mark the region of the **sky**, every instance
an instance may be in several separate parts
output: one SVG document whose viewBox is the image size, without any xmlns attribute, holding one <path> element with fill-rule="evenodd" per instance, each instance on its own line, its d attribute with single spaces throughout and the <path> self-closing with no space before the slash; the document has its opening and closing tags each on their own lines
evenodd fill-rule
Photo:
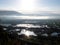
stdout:
<svg viewBox="0 0 60 45">
<path fill-rule="evenodd" d="M 29 13 L 37 13 L 44 12 L 55 13 L 60 14 L 60 0 L 0 0 L 0 10 L 14 10 L 25 14 L 27 13 L 31 14 Z"/>
</svg>

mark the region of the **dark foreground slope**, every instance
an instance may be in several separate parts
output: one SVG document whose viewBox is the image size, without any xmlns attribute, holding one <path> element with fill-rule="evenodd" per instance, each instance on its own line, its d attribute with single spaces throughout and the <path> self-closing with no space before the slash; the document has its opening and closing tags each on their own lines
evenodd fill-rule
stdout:
<svg viewBox="0 0 60 45">
<path fill-rule="evenodd" d="M 38 35 L 37 37 L 30 36 L 33 38 L 27 39 L 25 35 L 20 35 L 20 36 L 16 33 L 18 32 L 14 32 L 12 33 L 7 30 L 4 30 L 4 28 L 10 29 L 10 28 L 11 27 L 12 30 L 13 29 L 15 28 L 11 26 L 10 27 L 6 27 L 1 25 L 0 26 L 0 45 L 60 45 L 60 37 L 53 37 L 49 36 L 47 37 Z M 16 28 L 17 28 L 19 27 L 14 27 Z M 51 29 L 54 30 L 54 28 Z M 19 28 L 21 28 L 20 26 Z M 44 29 L 44 28 L 43 27 L 43 29 Z M 46 28 L 45 29 L 46 31 Z"/>
</svg>

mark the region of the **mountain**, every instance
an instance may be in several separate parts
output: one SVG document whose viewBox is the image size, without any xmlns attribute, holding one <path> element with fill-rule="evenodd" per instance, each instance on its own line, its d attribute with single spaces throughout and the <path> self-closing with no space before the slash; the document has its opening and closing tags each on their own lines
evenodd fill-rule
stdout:
<svg viewBox="0 0 60 45">
<path fill-rule="evenodd" d="M 4 10 L 0 10 L 0 15 L 20 15 L 23 14 L 16 11 L 12 11 Z"/>
<path fill-rule="evenodd" d="M 33 15 L 37 16 L 35 15 L 40 16 L 60 16 L 60 13 L 51 11 L 38 11 L 33 14 L 29 14 L 27 15 L 32 15 L 35 16 Z"/>
</svg>

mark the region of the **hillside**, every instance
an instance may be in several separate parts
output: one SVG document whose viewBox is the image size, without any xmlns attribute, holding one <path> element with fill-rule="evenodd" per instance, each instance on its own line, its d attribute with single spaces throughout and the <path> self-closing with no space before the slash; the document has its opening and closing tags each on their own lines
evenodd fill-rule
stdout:
<svg viewBox="0 0 60 45">
<path fill-rule="evenodd" d="M 0 15 L 20 15 L 22 14 L 16 11 L 12 11 L 4 10 L 0 10 Z"/>
</svg>

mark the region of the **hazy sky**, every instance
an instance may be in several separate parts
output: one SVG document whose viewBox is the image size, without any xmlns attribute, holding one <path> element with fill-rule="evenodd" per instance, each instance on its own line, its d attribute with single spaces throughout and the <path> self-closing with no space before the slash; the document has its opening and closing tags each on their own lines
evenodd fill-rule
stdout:
<svg viewBox="0 0 60 45">
<path fill-rule="evenodd" d="M 56 13 L 60 13 L 60 0 L 0 0 L 0 10 L 14 10 L 24 13 L 31 13 L 42 12 L 46 12 L 44 11 L 49 12 Z"/>
</svg>

